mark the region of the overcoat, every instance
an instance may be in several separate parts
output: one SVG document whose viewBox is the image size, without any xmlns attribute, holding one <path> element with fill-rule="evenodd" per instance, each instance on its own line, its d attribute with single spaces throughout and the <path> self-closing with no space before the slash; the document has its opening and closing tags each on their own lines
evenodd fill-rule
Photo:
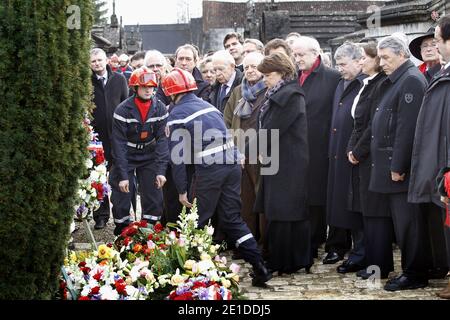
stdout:
<svg viewBox="0 0 450 320">
<path fill-rule="evenodd" d="M 309 219 L 306 207 L 307 187 L 307 177 L 309 158 L 309 153 L 307 135 L 307 122 L 304 95 L 303 91 L 295 79 L 287 83 L 269 98 L 268 108 L 260 114 L 259 129 L 279 129 L 279 164 L 278 173 L 271 175 L 260 175 L 254 211 L 265 213 L 267 219 L 271 221 L 297 221 Z M 272 146 L 270 136 L 268 140 L 268 154 L 271 155 Z M 272 160 L 276 156 L 272 154 Z"/>
</svg>

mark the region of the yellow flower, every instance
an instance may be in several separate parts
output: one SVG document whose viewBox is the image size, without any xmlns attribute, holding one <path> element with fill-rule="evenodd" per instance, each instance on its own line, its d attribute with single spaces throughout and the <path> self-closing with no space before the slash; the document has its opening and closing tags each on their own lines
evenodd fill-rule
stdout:
<svg viewBox="0 0 450 320">
<path fill-rule="evenodd" d="M 98 247 L 98 257 L 101 259 L 112 259 L 114 255 L 114 251 L 106 245 L 104 244 L 103 244 Z"/>
<path fill-rule="evenodd" d="M 180 285 L 180 284 L 184 283 L 185 279 L 179 272 L 180 272 L 178 268 L 177 268 L 176 272 L 172 277 L 170 281 L 171 285 L 176 286 Z"/>
<path fill-rule="evenodd" d="M 185 266 L 183 266 L 185 270 L 192 270 L 193 267 L 196 262 L 197 261 L 191 260 L 187 260 L 184 265 Z"/>
<path fill-rule="evenodd" d="M 69 259 L 71 263 L 76 263 L 77 261 L 77 257 L 76 253 L 72 251 L 69 256 Z"/>
<path fill-rule="evenodd" d="M 206 253 L 202 253 L 200 257 L 201 260 L 203 261 L 207 260 L 211 260 L 211 256 Z"/>
<path fill-rule="evenodd" d="M 224 278 L 221 278 L 221 282 L 222 284 L 225 288 L 229 288 L 231 286 L 231 282 L 228 280 Z"/>
</svg>

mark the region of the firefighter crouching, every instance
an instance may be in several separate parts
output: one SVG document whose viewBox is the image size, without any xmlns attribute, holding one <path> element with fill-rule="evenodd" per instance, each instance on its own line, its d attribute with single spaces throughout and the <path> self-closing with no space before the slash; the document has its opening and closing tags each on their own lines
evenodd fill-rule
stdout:
<svg viewBox="0 0 450 320">
<path fill-rule="evenodd" d="M 166 96 L 171 96 L 174 106 L 167 121 L 167 133 L 169 137 L 169 145 L 172 173 L 181 204 L 187 207 L 191 207 L 187 193 L 186 163 L 192 160 L 195 166 L 195 175 L 191 190 L 191 198 L 197 198 L 199 219 L 198 227 L 203 228 L 217 210 L 220 227 L 226 234 L 231 242 L 235 244 L 245 260 L 253 266 L 252 285 L 263 287 L 272 276 L 265 267 L 257 243 L 249 229 L 240 216 L 241 205 L 240 192 L 241 171 L 240 160 L 241 156 L 234 145 L 231 135 L 227 131 L 222 115 L 218 109 L 196 96 L 191 92 L 197 89 L 195 80 L 189 72 L 176 68 L 162 79 L 162 87 Z"/>
<path fill-rule="evenodd" d="M 142 219 L 154 224 L 161 219 L 163 204 L 162 187 L 166 181 L 165 174 L 168 162 L 168 149 L 167 138 L 165 134 L 165 128 L 168 115 L 164 104 L 155 97 L 157 86 L 157 79 L 155 74 L 146 68 L 143 67 L 134 71 L 130 77 L 129 86 L 136 92 L 116 108 L 113 118 L 112 139 L 112 146 L 113 164 L 110 174 L 110 182 L 112 189 L 111 199 L 113 206 L 112 211 L 116 227 L 114 231 L 116 236 L 131 222 L 130 209 L 132 198 L 135 192 L 134 174 L 136 176 L 140 192 L 142 212 Z"/>
</svg>

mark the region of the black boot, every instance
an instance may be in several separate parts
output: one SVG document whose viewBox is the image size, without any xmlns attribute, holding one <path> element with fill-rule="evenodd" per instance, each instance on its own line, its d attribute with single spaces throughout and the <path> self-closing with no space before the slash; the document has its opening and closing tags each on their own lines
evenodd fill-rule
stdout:
<svg viewBox="0 0 450 320">
<path fill-rule="evenodd" d="M 266 287 L 265 283 L 271 279 L 273 274 L 269 272 L 263 263 L 264 262 L 259 262 L 258 264 L 254 265 L 253 266 L 253 274 L 252 285 L 258 287 Z"/>
</svg>

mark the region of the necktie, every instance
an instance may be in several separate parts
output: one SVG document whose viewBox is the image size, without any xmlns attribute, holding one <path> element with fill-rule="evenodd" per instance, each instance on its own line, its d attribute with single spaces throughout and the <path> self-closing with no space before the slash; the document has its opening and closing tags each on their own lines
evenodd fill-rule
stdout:
<svg viewBox="0 0 450 320">
<path fill-rule="evenodd" d="M 106 85 L 106 83 L 105 79 L 106 81 L 105 77 L 101 77 L 100 79 L 103 87 L 107 86 Z"/>
<path fill-rule="evenodd" d="M 222 109 L 223 99 L 225 98 L 226 94 L 226 90 L 228 86 L 225 84 L 223 84 L 220 91 L 218 104 Z"/>
</svg>

